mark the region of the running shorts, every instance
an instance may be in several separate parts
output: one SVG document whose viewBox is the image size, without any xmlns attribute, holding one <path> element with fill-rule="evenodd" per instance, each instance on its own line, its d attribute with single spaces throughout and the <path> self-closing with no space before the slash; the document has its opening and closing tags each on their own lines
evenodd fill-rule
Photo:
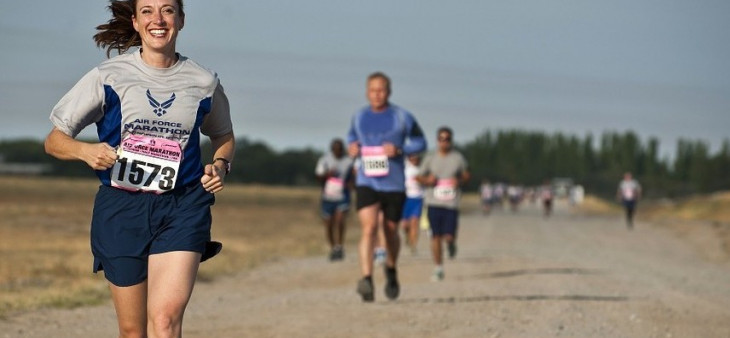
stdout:
<svg viewBox="0 0 730 338">
<path fill-rule="evenodd" d="M 449 235 L 456 237 L 458 222 L 458 210 L 446 208 L 429 206 L 427 212 L 428 219 L 430 224 L 431 230 L 433 236 L 440 236 Z"/>
<path fill-rule="evenodd" d="M 396 223 L 400 221 L 403 211 L 403 207 L 406 197 L 405 192 L 383 192 L 377 191 L 369 187 L 361 186 L 357 186 L 356 189 L 357 200 L 356 204 L 357 210 L 379 203 L 385 219 Z"/>
<path fill-rule="evenodd" d="M 624 199 L 623 202 L 624 208 L 628 211 L 634 212 L 633 211 L 636 206 L 636 200 L 628 200 Z"/>
<path fill-rule="evenodd" d="M 422 212 L 423 204 L 423 198 L 406 198 L 403 209 L 402 218 L 403 219 L 420 218 Z"/>
<path fill-rule="evenodd" d="M 320 212 L 322 218 L 327 219 L 331 218 L 335 213 L 340 212 L 345 212 L 349 210 L 350 204 L 349 197 L 341 201 L 329 201 L 322 199 L 321 202 L 321 208 Z"/>
<path fill-rule="evenodd" d="M 162 194 L 143 192 L 131 192 L 104 185 L 100 187 L 95 199 L 91 228 L 91 243 L 94 259 L 93 272 L 103 271 L 107 280 L 117 286 L 130 286 L 143 282 L 147 277 L 147 267 L 149 255 L 175 251 L 189 251 L 203 253 L 207 243 L 211 237 L 210 231 L 212 222 L 210 208 L 215 202 L 214 194 L 206 192 L 199 181 Z"/>
</svg>

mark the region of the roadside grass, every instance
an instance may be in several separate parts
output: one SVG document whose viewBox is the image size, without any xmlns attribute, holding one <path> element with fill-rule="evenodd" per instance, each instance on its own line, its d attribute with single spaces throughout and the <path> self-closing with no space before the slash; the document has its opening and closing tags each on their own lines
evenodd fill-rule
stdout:
<svg viewBox="0 0 730 338">
<path fill-rule="evenodd" d="M 675 200 L 664 199 L 652 200 L 643 200 L 639 202 L 637 210 L 637 218 L 674 231 L 678 236 L 694 243 L 706 255 L 711 256 L 714 261 L 725 261 L 730 260 L 730 192 L 725 191 L 706 195 L 698 195 Z M 600 199 L 594 196 L 587 196 L 585 203 L 579 206 L 578 211 L 589 214 L 620 214 L 623 210 L 618 203 Z M 712 238 L 711 242 L 707 242 L 705 238 L 700 238 L 702 233 L 708 233 Z"/>
<path fill-rule="evenodd" d="M 666 199 L 650 200 L 643 200 L 639 202 L 637 210 L 637 217 L 651 221 L 673 220 L 698 221 L 703 221 L 717 223 L 730 223 L 730 192 L 719 192 L 708 195 L 699 195 L 673 200 Z M 582 212 L 598 214 L 613 214 L 622 212 L 622 207 L 618 203 L 602 199 L 592 195 L 588 195 L 578 209 Z"/>
<path fill-rule="evenodd" d="M 92 261 L 89 244 L 89 227 L 94 197 L 99 183 L 94 179 L 79 179 L 0 177 L 0 242 L 0 318 L 12 313 L 47 307 L 67 308 L 101 303 L 109 300 L 107 284 L 102 273 L 96 274 L 91 273 Z M 199 273 L 199 283 L 212 281 L 220 276 L 233 273 L 284 257 L 318 255 L 325 257 L 324 231 L 318 213 L 318 188 L 270 187 L 231 184 L 216 196 L 216 203 L 213 207 L 213 239 L 223 242 L 223 251 L 215 258 L 202 264 Z M 357 224 L 351 212 L 348 221 L 348 241 L 354 241 Z"/>
<path fill-rule="evenodd" d="M 646 217 L 653 219 L 660 219 L 665 218 L 687 220 L 698 220 L 723 223 L 730 223 L 730 192 L 720 192 L 708 195 L 693 196 L 675 201 L 664 200 L 656 201 L 647 204 Z"/>
</svg>

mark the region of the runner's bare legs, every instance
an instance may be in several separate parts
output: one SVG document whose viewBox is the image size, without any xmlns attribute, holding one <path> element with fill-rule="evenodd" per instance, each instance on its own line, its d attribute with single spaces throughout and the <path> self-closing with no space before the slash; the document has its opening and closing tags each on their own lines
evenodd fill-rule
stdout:
<svg viewBox="0 0 730 338">
<path fill-rule="evenodd" d="M 415 252 L 417 245 L 419 234 L 420 218 L 413 217 L 403 221 L 406 234 L 408 241 L 407 241 L 412 251 Z"/>
<path fill-rule="evenodd" d="M 332 239 L 335 246 L 342 246 L 344 242 L 346 228 L 345 227 L 345 220 L 347 215 L 347 211 L 341 211 L 337 210 L 334 214 L 332 218 Z"/>
<path fill-rule="evenodd" d="M 324 219 L 325 233 L 330 249 L 334 248 L 336 242 L 335 238 L 336 238 L 335 232 L 336 222 L 336 216 L 334 215 L 332 216 Z"/>
<path fill-rule="evenodd" d="M 387 251 L 386 267 L 395 267 L 399 253 L 400 249 L 400 238 L 398 230 L 398 223 L 390 220 L 385 220 L 383 229 L 385 237 L 385 242 Z"/>
<path fill-rule="evenodd" d="M 373 268 L 373 247 L 377 229 L 378 227 L 378 217 L 380 205 L 377 203 L 372 205 L 361 208 L 358 212 L 358 216 L 361 226 L 361 236 L 359 246 L 359 255 L 361 271 L 363 277 L 372 276 Z"/>
<path fill-rule="evenodd" d="M 148 334 L 150 338 L 163 337 L 182 337 L 182 322 L 185 309 L 191 296 L 201 257 L 200 253 L 185 251 L 176 251 L 149 255 L 148 298 L 147 304 L 148 322 Z"/>
<path fill-rule="evenodd" d="M 119 332 L 119 337 L 123 338 L 130 337 L 145 337 L 147 332 L 147 314 L 146 310 L 147 296 L 147 281 L 132 286 L 124 287 L 116 286 L 110 283 L 109 286 L 117 317 Z"/>
</svg>

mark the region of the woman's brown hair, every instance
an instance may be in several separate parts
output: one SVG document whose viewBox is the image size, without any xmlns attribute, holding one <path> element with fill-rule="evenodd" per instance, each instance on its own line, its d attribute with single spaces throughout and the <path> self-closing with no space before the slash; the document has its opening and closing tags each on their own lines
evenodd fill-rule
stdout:
<svg viewBox="0 0 730 338">
<path fill-rule="evenodd" d="M 132 18 L 135 14 L 137 0 L 110 0 L 110 4 L 108 8 L 112 13 L 112 18 L 106 23 L 95 27 L 99 32 L 93 36 L 94 40 L 98 48 L 105 48 L 107 57 L 110 57 L 112 49 L 116 49 L 118 54 L 122 54 L 132 47 L 141 45 L 141 40 L 139 34 L 133 27 Z M 179 8 L 180 15 L 184 17 L 183 4 L 183 0 L 176 0 Z"/>
</svg>

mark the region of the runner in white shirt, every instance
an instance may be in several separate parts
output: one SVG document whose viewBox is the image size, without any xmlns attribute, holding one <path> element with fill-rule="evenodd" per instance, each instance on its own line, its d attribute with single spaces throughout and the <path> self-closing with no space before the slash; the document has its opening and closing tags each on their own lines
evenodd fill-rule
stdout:
<svg viewBox="0 0 730 338">
<path fill-rule="evenodd" d="M 419 231 L 420 220 L 423 207 L 423 198 L 424 192 L 422 187 L 416 179 L 419 172 L 419 167 L 421 159 L 419 154 L 413 154 L 408 156 L 405 166 L 405 174 L 406 200 L 403 209 L 403 215 L 401 220 L 401 224 L 406 234 L 406 242 L 410 249 L 414 255 L 417 251 L 417 246 Z"/>
<path fill-rule="evenodd" d="M 491 207 L 494 202 L 494 197 L 493 188 L 488 179 L 483 179 L 480 188 L 480 196 L 482 207 L 482 213 L 488 216 L 491 211 Z"/>
<path fill-rule="evenodd" d="M 626 172 L 623 179 L 619 184 L 616 195 L 616 198 L 621 201 L 625 209 L 626 223 L 629 230 L 633 229 L 633 221 L 636 205 L 638 201 L 641 197 L 642 191 L 640 184 L 632 176 L 631 172 Z"/>
<path fill-rule="evenodd" d="M 330 152 L 322 156 L 316 164 L 315 173 L 322 185 L 321 200 L 321 215 L 324 221 L 326 238 L 330 247 L 329 261 L 338 261 L 344 259 L 343 243 L 346 229 L 345 224 L 346 217 L 350 204 L 350 189 L 353 184 L 353 159 L 345 154 L 344 143 L 341 139 L 334 139 L 330 145 Z"/>
</svg>

